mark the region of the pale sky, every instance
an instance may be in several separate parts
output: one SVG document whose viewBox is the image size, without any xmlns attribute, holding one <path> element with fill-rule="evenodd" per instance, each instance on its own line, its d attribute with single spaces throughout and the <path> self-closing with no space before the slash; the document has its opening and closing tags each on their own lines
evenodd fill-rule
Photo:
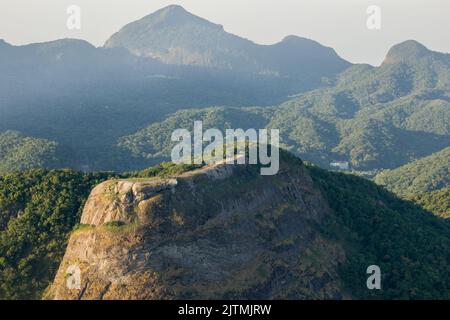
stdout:
<svg viewBox="0 0 450 320">
<path fill-rule="evenodd" d="M 47 41 L 63 38 L 77 38 L 86 40 L 97 46 L 103 45 L 107 38 L 126 24 L 142 17 L 170 4 L 179 4 L 192 13 L 224 26 L 227 31 L 261 44 L 272 44 L 291 34 L 313 39 L 327 46 L 333 47 L 339 55 L 353 63 L 369 63 L 375 65 L 380 64 L 389 48 L 394 44 L 410 39 L 415 39 L 434 51 L 450 52 L 450 0 L 178 0 L 37 0 L 0 0 L 0 38 L 15 45 Z M 67 15 L 66 10 L 69 5 L 78 5 L 81 9 L 81 30 L 68 30 L 66 26 Z M 378 5 L 381 9 L 381 30 L 368 30 L 366 26 L 367 15 L 366 10 L 369 5 Z"/>
</svg>

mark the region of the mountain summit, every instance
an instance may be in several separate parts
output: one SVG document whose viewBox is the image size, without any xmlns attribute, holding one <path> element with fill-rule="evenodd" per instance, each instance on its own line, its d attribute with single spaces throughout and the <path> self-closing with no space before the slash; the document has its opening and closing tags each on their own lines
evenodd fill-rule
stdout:
<svg viewBox="0 0 450 320">
<path fill-rule="evenodd" d="M 262 299 L 399 299 L 403 297 L 445 299 L 449 296 L 448 256 L 450 244 L 448 225 L 414 206 L 397 198 L 367 180 L 352 175 L 331 173 L 303 164 L 301 160 L 285 152 L 280 152 L 280 173 L 273 176 L 259 176 L 259 166 L 218 163 L 182 173 L 166 174 L 105 181 L 93 189 L 85 204 L 79 225 L 72 233 L 53 283 L 44 294 L 45 299 L 93 300 Z M 383 261 L 383 290 L 366 290 L 367 264 L 373 261 Z M 424 276 L 411 279 L 407 276 L 415 271 Z M 77 278 L 79 288 L 66 285 Z M 434 270 L 431 277 L 427 270 Z"/>
<path fill-rule="evenodd" d="M 432 53 L 432 51 L 428 50 L 425 46 L 418 42 L 414 40 L 408 40 L 393 46 L 389 51 L 385 59 L 384 63 L 387 64 L 402 62 L 413 62 L 428 55 Z"/>
<path fill-rule="evenodd" d="M 279 175 L 261 178 L 256 167 L 218 164 L 169 178 L 136 181 L 126 180 L 104 182 L 93 190 L 85 206 L 81 220 L 83 228 L 73 233 L 54 283 L 48 293 L 48 299 L 204 299 L 237 298 L 241 299 L 316 298 L 338 299 L 342 297 L 336 266 L 344 259 L 344 253 L 340 245 L 326 239 L 314 230 L 332 213 L 300 160 L 283 158 L 281 164 L 284 172 Z M 81 268 L 81 290 L 68 290 L 66 271 L 71 264 Z"/>
<path fill-rule="evenodd" d="M 307 77 L 312 79 L 336 75 L 351 64 L 340 58 L 333 49 L 325 47 L 311 40 L 293 36 L 289 36 L 279 43 L 272 45 L 259 45 L 251 41 L 226 32 L 221 25 L 213 23 L 190 13 L 180 6 L 171 5 L 125 26 L 105 43 L 106 48 L 123 47 L 138 56 L 155 58 L 167 64 L 192 65 L 217 68 L 242 72 L 248 72 L 268 75 L 283 76 Z"/>
<path fill-rule="evenodd" d="M 128 25 L 133 25 L 139 27 L 144 27 L 157 29 L 161 29 L 166 27 L 175 26 L 190 25 L 194 25 L 212 28 L 222 29 L 221 25 L 217 25 L 208 21 L 207 20 L 190 13 L 181 6 L 177 5 L 169 5 L 169 6 L 162 8 L 153 13 L 148 15 L 141 19 Z"/>
<path fill-rule="evenodd" d="M 413 40 L 408 40 L 395 45 L 388 51 L 388 52 L 384 61 L 383 64 L 393 64 L 400 63 L 415 64 L 420 63 L 421 60 L 425 59 L 427 64 L 433 64 L 439 61 L 440 62 L 445 64 L 448 69 L 450 58 L 450 54 L 430 50 L 422 44 L 417 41 Z"/>
</svg>

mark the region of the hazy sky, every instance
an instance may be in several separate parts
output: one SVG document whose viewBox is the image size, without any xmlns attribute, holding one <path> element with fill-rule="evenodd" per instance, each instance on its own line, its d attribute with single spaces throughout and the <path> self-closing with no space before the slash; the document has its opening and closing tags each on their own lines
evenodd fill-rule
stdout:
<svg viewBox="0 0 450 320">
<path fill-rule="evenodd" d="M 188 11 L 224 26 L 225 30 L 261 44 L 272 44 L 291 34 L 313 39 L 325 45 L 333 47 L 342 57 L 352 62 L 364 62 L 378 65 L 392 45 L 408 39 L 418 40 L 432 50 L 450 52 L 450 0 L 179 0 L 166 1 L 160 0 L 0 0 L 0 37 L 15 45 L 46 41 L 67 37 L 84 39 L 100 47 L 110 35 L 126 24 L 169 4 L 179 4 L 185 7 Z M 68 30 L 66 26 L 67 15 L 66 8 L 70 5 L 79 5 L 82 11 L 82 30 Z M 366 26 L 367 15 L 366 10 L 369 5 L 378 5 L 381 9 L 381 30 L 368 30 Z"/>
</svg>

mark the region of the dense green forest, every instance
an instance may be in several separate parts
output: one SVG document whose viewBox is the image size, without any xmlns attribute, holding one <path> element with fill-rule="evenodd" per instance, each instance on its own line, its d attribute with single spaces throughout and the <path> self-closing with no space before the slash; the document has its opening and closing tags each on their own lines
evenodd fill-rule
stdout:
<svg viewBox="0 0 450 320">
<path fill-rule="evenodd" d="M 348 160 L 354 169 L 363 170 L 401 167 L 394 170 L 385 170 L 376 177 L 375 181 L 408 200 L 399 198 L 371 182 L 354 176 L 327 172 L 315 167 L 309 168 L 314 180 L 322 190 L 335 214 L 321 232 L 345 244 L 349 259 L 341 268 L 341 279 L 353 296 L 364 298 L 447 298 L 450 291 L 449 276 L 449 223 L 430 214 L 449 216 L 450 98 L 448 91 L 450 75 L 448 56 L 428 51 L 416 43 L 406 43 L 390 52 L 384 64 L 377 68 L 364 65 L 352 66 L 327 87 L 307 92 L 277 106 L 251 107 L 221 107 L 178 109 L 189 100 L 194 105 L 201 100 L 204 107 L 223 98 L 213 87 L 205 91 L 194 99 L 185 94 L 200 82 L 192 83 L 167 78 L 152 80 L 152 90 L 160 92 L 150 100 L 146 100 L 149 82 L 138 84 L 132 91 L 133 99 L 122 99 L 130 84 L 107 98 L 101 94 L 116 87 L 119 83 L 110 83 L 95 94 L 88 90 L 73 92 L 70 101 L 58 98 L 65 108 L 51 110 L 51 104 L 41 101 L 33 116 L 27 117 L 28 110 L 11 108 L 16 114 L 0 119 L 0 128 L 16 127 L 26 130 L 28 136 L 14 131 L 4 131 L 0 136 L 0 203 L 0 298 L 39 298 L 52 279 L 64 252 L 68 235 L 78 222 L 84 202 L 94 184 L 119 174 L 105 173 L 83 173 L 67 170 L 33 170 L 10 173 L 6 172 L 36 168 L 56 168 L 70 165 L 81 169 L 116 168 L 120 170 L 138 170 L 168 159 L 172 145 L 170 138 L 172 131 L 179 128 L 192 129 L 194 120 L 202 120 L 205 128 L 271 128 L 280 129 L 282 147 L 326 168 L 331 160 Z M 360 286 L 368 262 L 382 262 L 384 288 L 381 293 L 369 295 Z M 179 173 L 192 168 L 161 164 L 154 167 L 123 175 L 130 177 L 165 176 Z M 411 60 L 405 59 L 404 46 L 415 48 L 420 54 Z M 33 127 L 34 123 L 44 125 L 45 129 Z M 147 113 L 149 104 L 153 111 Z M 73 117 L 67 117 L 67 109 Z"/>
<path fill-rule="evenodd" d="M 68 237 L 70 233 L 79 223 L 84 203 L 93 187 L 99 183 L 108 179 L 124 177 L 147 177 L 175 175 L 192 169 L 196 166 L 176 165 L 169 163 L 164 163 L 144 170 L 123 175 L 108 173 L 82 173 L 69 170 L 46 170 L 40 169 L 18 172 L 0 174 L 0 299 L 39 299 L 43 291 L 53 279 L 66 248 Z"/>
<path fill-rule="evenodd" d="M 85 41 L 72 39 L 64 39 L 22 46 L 14 46 L 0 40 L 0 115 L 0 133 L 10 130 L 18 131 L 29 137 L 38 137 L 57 142 L 64 150 L 61 159 L 65 165 L 77 169 L 97 171 L 106 170 L 131 170 L 148 166 L 149 162 L 139 163 L 129 161 L 117 146 L 118 139 L 134 133 L 150 124 L 161 120 L 169 114 L 181 109 L 204 108 L 217 105 L 240 106 L 268 106 L 278 104 L 286 100 L 289 95 L 321 86 L 321 77 L 330 74 L 322 72 L 323 64 L 316 62 L 306 64 L 316 76 L 312 83 L 309 78 L 288 78 L 277 75 L 259 74 L 236 69 L 232 70 L 217 69 L 195 66 L 168 65 L 149 57 L 136 57 L 123 48 L 97 48 Z M 332 62 L 330 68 L 334 70 L 333 75 L 349 64 L 336 56 L 330 59 L 341 65 L 336 68 Z M 310 40 L 316 50 L 333 51 Z M 302 48 L 295 48 L 301 56 Z"/>
<path fill-rule="evenodd" d="M 0 172 L 5 172 L 17 170 L 25 170 L 35 168 L 50 168 L 59 166 L 61 164 L 58 159 L 57 150 L 58 144 L 52 141 L 30 137 L 27 137 L 15 131 L 7 131 L 0 134 Z"/>
<path fill-rule="evenodd" d="M 136 161 L 147 162 L 148 163 L 167 160 L 170 156 L 171 150 L 176 143 L 171 141 L 171 135 L 173 131 L 179 128 L 183 128 L 193 132 L 194 123 L 193 118 L 197 121 L 202 121 L 204 130 L 211 128 L 219 128 L 223 130 L 230 128 L 241 128 L 245 130 L 251 128 L 264 128 L 273 111 L 273 108 L 263 108 L 259 107 L 247 108 L 223 107 L 211 107 L 213 108 L 181 110 L 167 117 L 161 122 L 155 123 L 143 129 L 132 135 L 124 137 L 119 140 L 119 146 Z"/>
<path fill-rule="evenodd" d="M 391 170 L 387 170 L 380 173 L 375 177 L 375 182 L 384 186 L 390 190 L 401 196 L 409 196 L 437 190 L 450 186 L 450 147 L 444 149 L 429 156 L 415 161 L 395 169 Z"/>
<path fill-rule="evenodd" d="M 340 268 L 342 280 L 348 290 L 356 298 L 447 298 L 450 291 L 450 226 L 413 203 L 399 198 L 371 182 L 352 175 L 328 172 L 313 166 L 309 166 L 310 173 L 317 186 L 321 189 L 334 213 L 326 224 L 318 229 L 327 236 L 343 243 L 348 256 L 347 261 Z M 85 174 L 67 170 L 35 170 L 0 175 L 0 299 L 16 298 L 38 299 L 51 281 L 63 256 L 68 237 L 79 221 L 84 202 L 93 186 L 106 179 L 117 177 L 147 177 L 176 175 L 196 167 L 172 165 L 168 163 L 124 175 L 117 175 L 110 173 Z M 365 269 L 371 263 L 380 264 L 383 271 L 383 291 L 368 295 L 361 283 L 365 283 Z"/>
<path fill-rule="evenodd" d="M 90 171 L 107 170 L 125 171 L 141 169 L 168 159 L 171 142 L 169 138 L 172 131 L 181 127 L 190 128 L 195 120 L 203 120 L 206 128 L 272 128 L 280 130 L 282 146 L 299 156 L 326 168 L 335 160 L 349 161 L 353 169 L 360 171 L 392 169 L 449 147 L 450 135 L 450 55 L 431 51 L 415 41 L 407 41 L 391 48 L 382 66 L 353 65 L 306 89 L 297 79 L 249 73 L 242 70 L 220 70 L 195 66 L 165 65 L 155 60 L 138 57 L 117 48 L 98 50 L 84 41 L 62 40 L 53 42 L 22 47 L 16 47 L 5 44 L 0 47 L 1 65 L 6 70 L 0 77 L 0 93 L 5 98 L 1 106 L 0 131 L 17 130 L 30 137 L 37 137 L 56 142 L 64 150 L 59 157 L 64 167 Z M 47 70 L 50 76 L 42 78 L 29 76 L 32 61 L 37 70 Z M 20 162 L 0 159 L 0 168 L 21 169 Z M 22 158 L 34 159 L 33 150 L 25 146 L 20 153 Z M 36 88 L 19 93 L 9 80 L 11 76 L 21 88 Z M 55 57 L 62 56 L 62 60 L 55 63 Z M 35 91 L 40 93 L 39 97 L 34 96 Z"/>
<path fill-rule="evenodd" d="M 117 177 L 138 178 L 176 175 L 196 167 L 162 163 L 170 158 L 172 131 L 181 128 L 192 130 L 195 121 L 203 121 L 203 128 L 279 129 L 282 149 L 315 164 L 307 166 L 311 176 L 326 198 L 333 212 L 326 225 L 317 226 L 319 232 L 344 245 L 348 260 L 340 267 L 341 279 L 349 293 L 355 298 L 418 299 L 450 298 L 450 142 L 450 55 L 429 50 L 416 41 L 407 41 L 393 47 L 379 67 L 362 64 L 352 65 L 338 57 L 334 51 L 313 41 L 292 36 L 274 45 L 262 46 L 225 32 L 222 27 L 190 14 L 178 7 L 171 7 L 127 26 L 113 36 L 102 49 L 83 41 L 67 39 L 15 47 L 0 39 L 0 242 L 0 299 L 38 299 L 52 280 L 64 253 L 69 234 L 77 227 L 85 200 L 94 186 L 104 180 Z M 379 264 L 383 272 L 383 291 L 368 293 L 364 288 L 367 264 Z M 376 175 L 374 182 L 353 175 L 325 171 L 334 160 L 348 161 L 352 169 L 366 176 Z"/>
<path fill-rule="evenodd" d="M 35 170 L 4 174 L 0 174 L 0 299 L 39 299 L 42 292 L 53 278 L 65 250 L 68 234 L 79 221 L 83 204 L 92 187 L 101 181 L 110 178 L 111 174 L 85 174 L 68 170 L 58 170 L 48 171 L 40 169 Z"/>
<path fill-rule="evenodd" d="M 439 190 L 428 192 L 423 193 L 408 197 L 411 200 L 421 205 L 422 207 L 438 216 L 445 218 L 450 218 L 450 188 L 447 187 Z"/>
<path fill-rule="evenodd" d="M 424 210 L 414 203 L 400 199 L 371 182 L 348 174 L 330 172 L 314 167 L 310 167 L 310 174 L 323 192 L 335 214 L 331 216 L 323 231 L 336 241 L 344 241 L 348 261 L 341 266 L 340 272 L 343 281 L 349 292 L 360 298 L 407 299 L 450 299 L 450 225 L 441 219 Z M 365 270 L 369 264 L 379 265 L 382 271 L 382 291 L 369 292 L 361 285 L 365 280 Z"/>
<path fill-rule="evenodd" d="M 450 75 L 450 60 L 449 55 L 432 52 L 413 40 L 394 47 L 389 53 L 384 64 L 376 68 L 366 65 L 355 65 L 340 74 L 332 85 L 301 94 L 276 107 L 254 108 L 231 108 L 218 107 L 201 110 L 182 110 L 165 117 L 162 121 L 154 122 L 142 130 L 119 139 L 119 146 L 132 153 L 136 157 L 148 162 L 169 158 L 170 151 L 170 133 L 177 128 L 191 128 L 194 120 L 203 120 L 205 128 L 215 128 L 224 129 L 230 126 L 236 128 L 271 128 L 280 130 L 281 145 L 306 160 L 311 161 L 326 168 L 334 160 L 348 160 L 354 170 L 392 169 L 431 154 L 449 146 L 450 136 L 450 97 L 448 92 Z M 411 47 L 423 53 L 415 58 L 410 56 Z"/>
</svg>

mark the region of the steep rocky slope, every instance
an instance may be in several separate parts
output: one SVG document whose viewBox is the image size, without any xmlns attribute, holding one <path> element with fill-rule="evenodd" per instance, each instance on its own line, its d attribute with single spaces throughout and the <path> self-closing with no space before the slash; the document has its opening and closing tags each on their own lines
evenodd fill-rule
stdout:
<svg viewBox="0 0 450 320">
<path fill-rule="evenodd" d="M 222 166 L 198 168 L 165 163 L 131 174 L 86 174 L 65 170 L 34 170 L 0 175 L 0 299 L 37 299 L 41 297 L 61 299 L 216 298 L 304 298 L 448 299 L 450 294 L 450 226 L 447 220 L 437 218 L 414 203 L 399 198 L 372 182 L 353 175 L 326 171 L 314 166 L 304 166 L 300 160 L 283 151 L 281 155 L 281 171 L 275 176 L 260 176 L 260 168 L 253 166 Z M 374 264 L 380 266 L 382 273 L 382 290 L 367 290 L 367 267 Z M 80 290 L 69 290 L 66 282 L 76 279 L 76 266 L 81 270 Z"/>
<path fill-rule="evenodd" d="M 71 235 L 67 250 L 53 284 L 45 296 L 57 299 L 156 299 L 201 298 L 341 298 L 343 290 L 336 270 L 337 264 L 345 259 L 342 248 L 321 236 L 317 231 L 322 221 L 331 212 L 320 192 L 315 189 L 311 178 L 300 160 L 290 157 L 282 159 L 279 175 L 264 178 L 254 166 L 234 166 L 221 164 L 192 171 L 173 178 L 113 180 L 102 183 L 93 190 L 85 206 L 81 220 L 82 226 Z M 75 265 L 81 270 L 81 289 L 69 289 L 66 282 Z"/>
</svg>

